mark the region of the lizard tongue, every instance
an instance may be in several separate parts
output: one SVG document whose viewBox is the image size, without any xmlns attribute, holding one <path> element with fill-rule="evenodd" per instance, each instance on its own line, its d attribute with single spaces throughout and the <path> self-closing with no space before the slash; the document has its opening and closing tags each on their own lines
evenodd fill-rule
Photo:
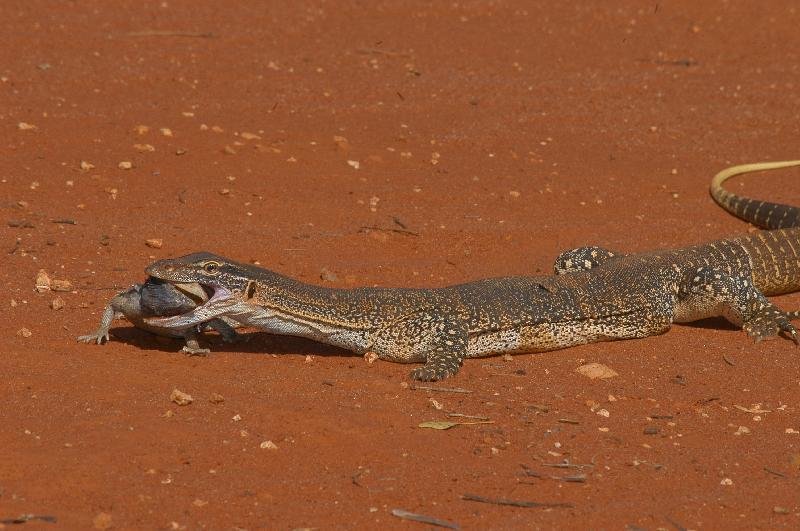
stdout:
<svg viewBox="0 0 800 531">
<path fill-rule="evenodd" d="M 201 304 L 209 300 L 209 296 L 199 283 L 194 282 L 192 283 L 174 283 L 173 286 L 178 290 L 182 292 L 197 303 Z"/>
</svg>

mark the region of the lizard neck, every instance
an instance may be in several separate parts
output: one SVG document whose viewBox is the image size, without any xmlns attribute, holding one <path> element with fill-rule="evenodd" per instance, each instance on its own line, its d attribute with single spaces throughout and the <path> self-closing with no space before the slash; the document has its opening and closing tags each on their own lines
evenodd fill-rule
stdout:
<svg viewBox="0 0 800 531">
<path fill-rule="evenodd" d="M 265 275 L 255 280 L 248 302 L 258 305 L 267 311 L 287 319 L 311 322 L 351 329 L 361 329 L 370 327 L 370 306 L 365 289 L 353 289 L 331 288 L 305 283 L 270 271 L 271 275 Z"/>
<path fill-rule="evenodd" d="M 228 316 L 245 325 L 253 326 L 272 333 L 303 337 L 364 354 L 370 349 L 376 332 L 385 324 L 395 319 L 408 305 L 401 302 L 413 302 L 421 290 L 374 288 L 343 289 L 323 287 L 306 283 L 269 271 L 263 271 L 252 278 L 235 309 Z"/>
</svg>

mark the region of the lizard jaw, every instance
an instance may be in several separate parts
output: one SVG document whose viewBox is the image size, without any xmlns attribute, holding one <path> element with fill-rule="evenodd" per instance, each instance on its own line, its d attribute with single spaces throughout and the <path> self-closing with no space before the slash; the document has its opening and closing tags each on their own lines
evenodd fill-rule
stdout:
<svg viewBox="0 0 800 531">
<path fill-rule="evenodd" d="M 190 311 L 179 315 L 163 317 L 150 317 L 143 319 L 147 324 L 160 327 L 178 329 L 184 329 L 210 320 L 228 313 L 229 309 L 238 302 L 231 292 L 223 287 L 204 284 L 200 284 L 201 287 L 213 293 L 207 300 Z"/>
</svg>

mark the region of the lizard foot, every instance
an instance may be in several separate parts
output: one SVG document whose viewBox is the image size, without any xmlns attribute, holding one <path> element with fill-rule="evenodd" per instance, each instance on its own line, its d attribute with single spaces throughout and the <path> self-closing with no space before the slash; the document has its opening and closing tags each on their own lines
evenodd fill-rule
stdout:
<svg viewBox="0 0 800 531">
<path fill-rule="evenodd" d="M 795 312 L 787 313 L 773 307 L 769 307 L 764 309 L 743 325 L 743 329 L 757 342 L 770 337 L 776 336 L 782 332 L 792 339 L 796 344 L 800 344 L 800 340 L 797 329 L 791 324 L 790 320 Z"/>
<path fill-rule="evenodd" d="M 77 341 L 84 343 L 91 343 L 95 342 L 99 345 L 105 342 L 109 341 L 110 337 L 108 330 L 101 330 L 94 333 L 85 335 L 78 336 Z"/>
<path fill-rule="evenodd" d="M 193 347 L 186 345 L 180 350 L 190 356 L 201 356 L 205 357 L 210 353 L 210 349 L 206 348 L 199 348 Z"/>
<path fill-rule="evenodd" d="M 441 361 L 439 362 L 427 363 L 423 366 L 415 369 L 410 373 L 410 377 L 415 380 L 427 382 L 439 381 L 457 373 L 459 369 L 459 364 L 456 362 Z"/>
</svg>

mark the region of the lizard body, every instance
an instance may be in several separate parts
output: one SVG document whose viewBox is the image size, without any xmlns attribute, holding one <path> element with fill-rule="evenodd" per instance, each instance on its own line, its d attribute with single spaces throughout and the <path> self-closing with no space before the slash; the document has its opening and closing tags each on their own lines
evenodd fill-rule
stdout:
<svg viewBox="0 0 800 531">
<path fill-rule="evenodd" d="M 185 339 L 184 352 L 191 354 L 207 354 L 209 349 L 200 347 L 198 340 L 198 326 L 194 325 L 183 328 L 169 328 L 145 322 L 145 318 L 176 315 L 187 312 L 208 300 L 208 296 L 199 285 L 183 285 L 180 290 L 175 285 L 151 277 L 141 284 L 136 284 L 114 296 L 105 307 L 99 327 L 95 332 L 77 337 L 79 342 L 101 344 L 110 339 L 109 328 L 115 318 L 124 317 L 136 327 L 158 335 Z M 239 337 L 234 328 L 240 324 L 223 317 L 208 321 L 207 326 L 218 331 L 227 342 L 232 342 Z"/>
<path fill-rule="evenodd" d="M 410 375 L 419 380 L 438 380 L 456 373 L 465 358 L 507 353 L 546 351 L 597 341 L 645 337 L 666 332 L 672 323 L 723 316 L 758 340 L 784 332 L 797 342 L 797 332 L 789 320 L 797 315 L 779 310 L 765 296 L 800 290 L 800 228 L 788 221 L 797 208 L 742 198 L 721 189 L 724 180 L 739 173 L 800 165 L 800 161 L 746 165 L 725 170 L 712 180 L 711 194 L 723 207 L 738 216 L 769 229 L 737 238 L 725 239 L 686 248 L 621 256 L 600 247 L 585 247 L 562 253 L 555 263 L 556 276 L 494 278 L 433 289 L 383 288 L 336 289 L 307 284 L 268 270 L 207 253 L 196 253 L 179 258 L 158 261 L 147 268 L 148 275 L 171 282 L 196 282 L 215 291 L 209 300 L 184 314 L 145 320 L 166 328 L 192 326 L 221 316 L 277 334 L 297 335 L 397 362 L 425 362 Z"/>
</svg>

